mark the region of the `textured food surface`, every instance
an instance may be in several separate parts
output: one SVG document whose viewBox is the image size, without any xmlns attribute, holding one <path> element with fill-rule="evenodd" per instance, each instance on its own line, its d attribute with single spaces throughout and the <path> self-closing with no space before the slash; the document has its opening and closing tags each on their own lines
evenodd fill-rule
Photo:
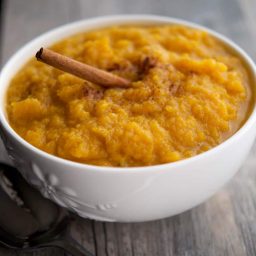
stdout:
<svg viewBox="0 0 256 256">
<path fill-rule="evenodd" d="M 88 32 L 70 37 L 54 45 L 52 49 L 77 60 L 103 69 L 134 81 L 129 89 L 114 88 L 105 89 L 53 68 L 45 64 L 32 60 L 23 67 L 12 80 L 7 93 L 7 111 L 10 124 L 17 133 L 34 146 L 47 152 L 69 160 L 96 165 L 109 166 L 145 166 L 172 162 L 199 154 L 219 144 L 238 130 L 248 115 L 252 95 L 249 83 L 249 77 L 242 61 L 233 54 L 221 43 L 203 31 L 179 26 L 163 25 L 159 26 L 117 26 Z"/>
</svg>

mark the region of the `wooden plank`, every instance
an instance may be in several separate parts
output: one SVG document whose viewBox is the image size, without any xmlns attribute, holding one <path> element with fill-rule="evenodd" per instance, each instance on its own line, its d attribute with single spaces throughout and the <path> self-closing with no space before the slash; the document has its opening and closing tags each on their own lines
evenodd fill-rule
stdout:
<svg viewBox="0 0 256 256">
<path fill-rule="evenodd" d="M 248 52 L 254 60 L 255 62 L 256 60 L 256 47 L 254 47 L 256 40 L 256 32 L 255 28 L 256 20 L 256 1 L 254 0 L 238 0 L 238 2 L 243 13 L 244 13 L 245 21 L 244 27 L 240 29 L 247 29 L 250 31 L 249 36 L 247 34 L 244 39 L 245 40 L 247 40 L 249 46 L 249 50 Z M 254 42 L 254 45 L 250 43 Z M 247 51 L 247 48 L 243 48 L 246 49 Z"/>
<path fill-rule="evenodd" d="M 2 39 L 1 32 L 3 29 L 3 2 L 4 1 L 0 0 L 0 66 L 1 68 L 2 56 L 2 50 L 1 52 L 3 40 Z"/>
<path fill-rule="evenodd" d="M 94 235 L 95 251 L 96 255 L 107 255 L 106 238 L 104 223 L 103 222 L 93 221 L 92 220 L 93 224 L 93 231 Z"/>
<path fill-rule="evenodd" d="M 236 224 L 238 228 L 241 232 L 242 238 L 246 247 L 247 255 L 256 255 L 256 224 L 255 220 L 256 214 L 256 185 L 255 187 L 256 175 L 255 169 L 256 163 L 255 159 L 256 153 L 256 145 L 254 145 L 253 149 L 250 154 L 240 173 L 240 175 L 235 177 L 230 185 L 230 194 L 234 210 L 234 214 L 236 218 Z"/>
<path fill-rule="evenodd" d="M 41 249 L 37 251 L 32 252 L 34 253 L 25 252 L 21 252 L 17 251 L 16 254 L 9 255 L 12 256 L 12 255 L 19 256 L 31 256 L 29 255 L 38 256 L 48 256 L 52 255 L 57 256 L 67 256 L 67 254 L 63 251 L 60 249 L 54 248 L 51 248 L 47 249 Z M 4 254 L 3 256 L 5 256 Z"/>
<path fill-rule="evenodd" d="M 256 186 L 255 182 L 256 176 L 255 168 L 256 164 L 256 145 L 239 174 L 227 186 L 211 199 L 204 204 L 192 210 L 174 217 L 152 222 L 131 224 L 107 223 L 85 220 L 78 218 L 72 225 L 72 233 L 81 244 L 97 255 L 102 256 L 143 256 L 214 256 L 218 255 L 239 256 L 256 256 Z M 212 1 L 196 0 L 192 1 L 180 0 L 175 2 L 167 0 L 131 0 L 127 1 L 113 0 L 106 1 L 99 0 L 93 6 L 89 1 L 81 0 L 43 0 L 8 0 L 5 9 L 2 52 L 2 59 L 4 63 L 16 49 L 34 37 L 54 27 L 77 19 L 110 14 L 131 13 L 151 13 L 187 19 L 210 27 L 228 36 L 244 48 L 256 60 L 256 40 L 254 24 L 256 24 L 256 4 L 254 0 L 218 0 Z M 32 254 L 37 256 L 64 255 L 61 250 L 47 250 Z M 8 250 L 0 249 L 0 255 L 17 255 Z M 19 255 L 28 255 L 19 252 Z"/>
<path fill-rule="evenodd" d="M 4 17 L 3 40 L 3 46 L 2 50 L 3 54 L 3 62 L 6 62 L 7 60 L 16 50 L 35 37 L 43 33 L 52 28 L 56 27 L 65 23 L 69 22 L 69 13 L 68 6 L 69 8 L 68 0 L 57 0 L 53 1 L 49 0 L 40 1 L 22 0 L 17 1 L 13 0 L 9 0 L 5 2 Z"/>
<path fill-rule="evenodd" d="M 89 251 L 93 253 L 95 253 L 95 240 L 93 226 L 93 222 L 87 219 L 83 219 L 78 217 L 77 218 L 72 224 L 71 232 L 72 236 L 76 241 L 82 245 Z"/>
</svg>

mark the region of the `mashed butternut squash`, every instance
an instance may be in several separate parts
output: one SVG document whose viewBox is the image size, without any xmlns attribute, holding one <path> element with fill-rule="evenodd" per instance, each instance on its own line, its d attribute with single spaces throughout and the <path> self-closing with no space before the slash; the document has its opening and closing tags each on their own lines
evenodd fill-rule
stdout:
<svg viewBox="0 0 256 256">
<path fill-rule="evenodd" d="M 128 89 L 116 88 L 105 89 L 36 61 L 32 60 L 23 67 L 12 80 L 7 93 L 7 111 L 10 124 L 17 133 L 34 146 L 51 154 L 74 161 L 101 166 L 145 166 L 172 162 L 199 154 L 219 144 L 237 131 L 247 117 L 251 99 L 251 92 L 248 75 L 241 61 L 219 42 L 205 32 L 181 26 L 160 25 L 162 26 L 120 26 L 105 28 L 72 36 L 52 46 L 53 50 L 82 62 L 104 69 L 131 80 L 133 85 Z"/>
</svg>

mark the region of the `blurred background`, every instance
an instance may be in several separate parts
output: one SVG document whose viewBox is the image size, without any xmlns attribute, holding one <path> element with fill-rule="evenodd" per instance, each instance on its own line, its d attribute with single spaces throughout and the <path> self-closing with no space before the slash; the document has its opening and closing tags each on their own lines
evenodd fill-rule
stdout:
<svg viewBox="0 0 256 256">
<path fill-rule="evenodd" d="M 255 43 L 256 31 L 253 27 L 256 22 L 256 0 L 2 0 L 2 25 L 3 29 L 2 38 L 3 50 L 2 48 L 3 61 L 5 62 L 10 55 L 18 48 L 25 43 L 36 36 L 52 28 L 73 21 L 98 16 L 116 14 L 144 13 L 170 16 L 184 19 L 195 22 L 216 30 L 226 35 L 238 43 L 252 55 L 256 58 L 256 47 L 251 47 L 253 42 Z"/>
<path fill-rule="evenodd" d="M 87 220 L 79 218 L 73 223 L 73 231 L 78 241 L 86 247 L 96 255 L 111 256 L 119 255 L 130 256 L 166 256 L 215 256 L 219 255 L 242 256 L 256 256 L 256 144 L 254 147 L 239 174 L 224 188 L 211 199 L 202 205 L 192 210 L 174 217 L 153 222 L 132 224 L 106 223 Z M 98 16 L 116 14 L 154 14 L 180 18 L 195 22 L 213 29 L 229 37 L 239 45 L 256 61 L 256 0 L 250 0 L 119 0 L 0 0 L 0 19 L 0 68 L 14 52 L 31 39 L 55 27 L 74 21 Z M 33 255 L 56 256 L 65 255 L 59 250 L 49 250 L 44 252 L 39 252 Z M 0 247 L 0 256 L 5 255 L 32 255 L 8 251 Z M 0 148 L 0 156 L 3 154 Z"/>
</svg>

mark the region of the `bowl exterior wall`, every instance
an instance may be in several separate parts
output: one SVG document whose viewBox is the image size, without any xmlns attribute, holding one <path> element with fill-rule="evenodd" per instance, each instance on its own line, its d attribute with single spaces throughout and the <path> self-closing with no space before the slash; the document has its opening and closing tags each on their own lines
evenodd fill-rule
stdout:
<svg viewBox="0 0 256 256">
<path fill-rule="evenodd" d="M 131 171 L 131 173 L 91 171 L 89 166 L 84 165 L 80 167 L 57 163 L 51 160 L 47 160 L 33 151 L 25 149 L 22 144 L 18 143 L 9 136 L 7 131 L 2 128 L 2 133 L 8 153 L 16 166 L 29 183 L 30 183 L 40 190 L 43 195 L 60 205 L 65 207 L 81 216 L 104 221 L 133 222 L 153 220 L 172 216 L 187 210 L 201 203 L 210 197 L 228 181 L 236 172 L 240 168 L 252 145 L 255 132 L 253 129 L 245 134 L 239 142 L 224 148 L 215 154 L 190 164 L 175 168 L 169 169 L 167 164 L 165 169 L 154 171 L 143 171 L 137 172 Z"/>
<path fill-rule="evenodd" d="M 42 45 L 47 46 L 67 36 L 86 30 L 118 23 L 136 24 L 141 23 L 163 23 L 187 25 L 194 27 L 198 27 L 188 22 L 169 18 L 146 15 L 124 15 L 77 22 L 52 31 L 32 41 L 14 55 L 3 69 L 0 78 L 0 128 L 3 141 L 10 157 L 27 181 L 39 189 L 43 195 L 63 206 L 77 213 L 81 216 L 104 221 L 132 222 L 152 220 L 171 216 L 187 210 L 201 203 L 211 196 L 231 178 L 241 166 L 247 155 L 252 145 L 256 135 L 256 130 L 253 125 L 256 120 L 256 111 L 253 112 L 247 124 L 230 139 L 214 149 L 190 159 L 174 163 L 143 168 L 107 169 L 65 161 L 49 155 L 31 146 L 17 135 L 8 124 L 4 108 L 4 95 L 10 80 L 17 71 Z M 255 66 L 241 50 L 230 41 L 209 30 L 209 33 L 224 41 L 244 58 L 256 78 Z"/>
</svg>

